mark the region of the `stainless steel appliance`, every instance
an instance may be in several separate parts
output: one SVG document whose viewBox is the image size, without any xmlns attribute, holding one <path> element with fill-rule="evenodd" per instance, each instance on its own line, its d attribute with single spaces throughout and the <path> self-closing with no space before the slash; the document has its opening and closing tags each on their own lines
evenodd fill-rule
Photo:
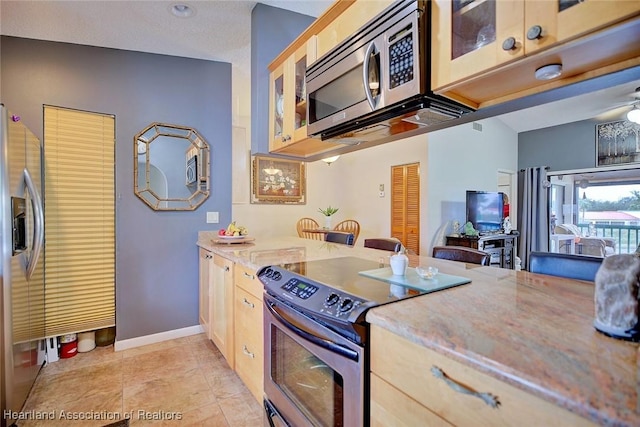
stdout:
<svg viewBox="0 0 640 427">
<path fill-rule="evenodd" d="M 2 246 L 0 262 L 1 283 L 0 310 L 2 340 L 0 340 L 2 359 L 0 366 L 1 379 L 0 396 L 2 415 L 0 423 L 3 427 L 11 424 L 22 407 L 34 381 L 44 361 L 45 352 L 44 331 L 44 271 L 41 253 L 43 240 L 44 224 L 41 198 L 42 182 L 42 149 L 40 140 L 24 126 L 18 116 L 10 113 L 5 106 L 0 106 L 0 204 L 2 211 L 0 223 L 0 241 Z"/>
<path fill-rule="evenodd" d="M 429 12 L 430 2 L 419 0 L 402 0 L 394 3 L 362 27 L 359 31 L 309 66 L 306 70 L 308 135 L 326 140 L 346 144 L 358 144 L 413 129 L 408 124 L 431 125 L 457 118 L 472 110 L 453 101 L 434 94 L 430 89 L 430 35 Z"/>
<path fill-rule="evenodd" d="M 409 286 L 376 279 L 359 273 L 363 272 L 380 271 L 381 263 L 353 257 L 339 258 L 271 266 L 261 269 L 257 276 L 265 286 L 264 310 L 265 367 L 264 371 L 265 409 L 270 425 L 315 426 L 365 426 L 369 424 L 368 355 L 368 328 L 365 318 L 366 310 L 375 306 L 469 282 L 465 279 L 454 281 L 425 281 L 422 286 Z"/>
</svg>

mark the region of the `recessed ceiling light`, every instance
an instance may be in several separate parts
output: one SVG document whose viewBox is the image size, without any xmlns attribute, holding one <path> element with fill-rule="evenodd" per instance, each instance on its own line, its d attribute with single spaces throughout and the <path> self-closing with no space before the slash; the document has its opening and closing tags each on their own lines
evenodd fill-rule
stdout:
<svg viewBox="0 0 640 427">
<path fill-rule="evenodd" d="M 177 17 L 182 18 L 188 18 L 194 16 L 196 12 L 195 8 L 184 3 L 173 3 L 169 8 L 170 13 Z"/>
</svg>

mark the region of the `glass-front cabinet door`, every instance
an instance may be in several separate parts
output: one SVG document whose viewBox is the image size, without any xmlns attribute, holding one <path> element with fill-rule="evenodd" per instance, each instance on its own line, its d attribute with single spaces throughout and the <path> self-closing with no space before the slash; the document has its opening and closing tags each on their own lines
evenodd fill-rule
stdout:
<svg viewBox="0 0 640 427">
<path fill-rule="evenodd" d="M 432 3 L 432 54 L 435 59 L 432 63 L 432 86 L 436 90 L 458 81 L 483 72 L 521 57 L 524 53 L 521 40 L 517 34 L 521 34 L 524 17 L 524 1 L 473 0 L 437 0 Z M 508 49 L 503 49 L 503 42 L 510 37 L 514 39 Z"/>
<path fill-rule="evenodd" d="M 294 132 L 294 141 L 304 139 L 307 137 L 306 128 L 307 117 L 306 116 L 306 91 L 305 74 L 308 63 L 306 46 L 305 46 L 294 53 L 294 62 L 295 104 L 295 113 L 293 126 Z"/>
<path fill-rule="evenodd" d="M 306 85 L 305 76 L 307 66 L 315 59 L 316 45 L 315 35 L 301 46 L 289 57 L 271 72 L 270 77 L 271 86 L 270 91 L 270 151 L 276 151 L 295 143 L 307 139 Z"/>
<path fill-rule="evenodd" d="M 270 102 L 270 131 L 269 129 L 270 140 L 269 144 L 270 150 L 280 148 L 283 144 L 285 137 L 285 123 L 284 119 L 285 107 L 285 77 L 284 72 L 287 61 L 273 71 L 270 75 L 270 92 L 269 96 Z"/>
<path fill-rule="evenodd" d="M 440 92 L 450 86 L 491 71 L 525 56 L 585 36 L 631 17 L 640 15 L 640 1 L 534 0 L 433 0 L 432 5 L 432 87 L 435 92 Z"/>
</svg>

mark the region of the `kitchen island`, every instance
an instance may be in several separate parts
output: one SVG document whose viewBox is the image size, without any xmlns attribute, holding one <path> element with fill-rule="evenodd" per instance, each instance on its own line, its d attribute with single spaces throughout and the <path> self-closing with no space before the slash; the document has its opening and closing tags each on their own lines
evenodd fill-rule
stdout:
<svg viewBox="0 0 640 427">
<path fill-rule="evenodd" d="M 479 266 L 423 257 L 412 257 L 410 262 L 436 266 L 443 273 L 470 278 L 472 283 L 374 308 L 368 312 L 367 319 L 374 329 L 382 330 L 488 378 L 494 379 L 531 398 L 560 408 L 586 422 L 603 425 L 640 426 L 640 352 L 638 344 L 621 341 L 599 334 L 592 325 L 594 315 L 593 284 L 526 272 Z M 216 232 L 200 232 L 197 245 L 252 271 L 266 265 L 350 256 L 384 262 L 390 253 L 361 247 L 353 247 L 294 237 L 258 239 L 249 244 L 211 244 Z M 499 393 L 502 405 L 491 409 L 496 415 L 507 408 L 510 397 Z M 372 364 L 375 368 L 375 342 L 377 334 L 372 334 Z M 528 424 L 524 417 L 519 425 Z M 419 376 L 411 374 L 415 382 Z M 476 397 L 464 395 L 468 400 Z M 416 399 L 408 395 L 406 400 Z"/>
</svg>

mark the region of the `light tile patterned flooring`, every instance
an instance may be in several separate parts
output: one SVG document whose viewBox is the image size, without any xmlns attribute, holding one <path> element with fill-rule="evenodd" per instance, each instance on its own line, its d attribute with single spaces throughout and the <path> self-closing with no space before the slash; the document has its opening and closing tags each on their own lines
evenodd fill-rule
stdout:
<svg viewBox="0 0 640 427">
<path fill-rule="evenodd" d="M 131 414 L 130 425 L 137 427 L 150 426 L 180 426 L 247 427 L 262 426 L 264 421 L 262 406 L 247 389 L 212 342 L 203 334 L 191 336 L 117 352 L 111 346 L 103 347 L 46 365 L 42 370 L 26 403 L 24 411 L 55 413 L 55 420 L 29 420 L 19 422 L 18 427 L 61 426 L 70 427 L 100 427 L 117 421 L 104 416 Z M 85 414 L 102 416 L 102 420 L 78 420 L 60 419 L 60 413 L 83 418 Z M 180 414 L 180 419 L 169 420 L 172 412 Z M 138 415 L 144 410 L 144 418 Z M 164 416 L 164 420 L 152 419 Z"/>
</svg>

